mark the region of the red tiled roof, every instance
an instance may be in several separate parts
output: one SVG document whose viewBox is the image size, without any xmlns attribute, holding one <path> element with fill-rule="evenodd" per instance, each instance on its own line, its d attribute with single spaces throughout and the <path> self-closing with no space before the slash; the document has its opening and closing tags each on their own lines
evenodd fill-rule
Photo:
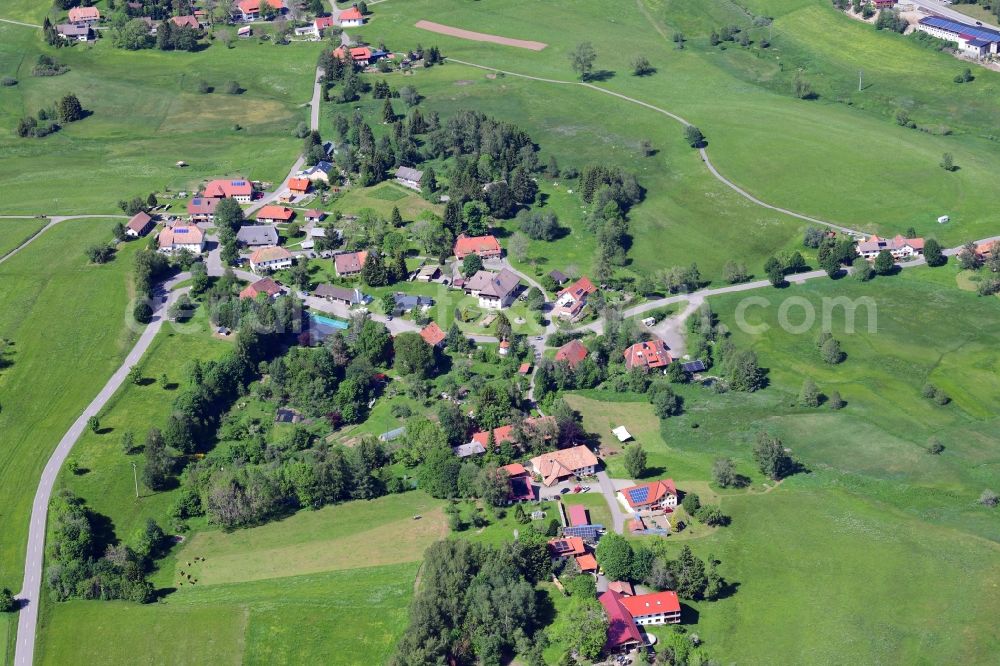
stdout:
<svg viewBox="0 0 1000 666">
<path fill-rule="evenodd" d="M 260 209 L 260 210 L 257 214 L 257 220 L 272 219 L 286 221 L 291 219 L 294 215 L 294 211 L 292 209 L 280 206 L 268 205 Z"/>
<path fill-rule="evenodd" d="M 518 372 L 522 375 L 526 375 L 530 372 L 531 368 L 531 364 L 527 362 L 523 362 L 519 367 Z"/>
<path fill-rule="evenodd" d="M 362 270 L 368 255 L 368 251 L 359 251 L 361 252 L 345 253 L 335 255 L 334 260 L 335 268 L 338 275 L 348 273 L 356 273 Z"/>
<path fill-rule="evenodd" d="M 307 211 L 305 215 L 308 220 L 313 218 L 318 219 L 322 219 L 325 215 L 325 211 L 317 209 L 312 209 Z"/>
<path fill-rule="evenodd" d="M 178 225 L 173 227 L 169 227 L 161 231 L 158 238 L 158 243 L 160 248 L 170 248 L 176 245 L 196 245 L 202 243 L 204 235 L 200 228 L 194 225 Z"/>
<path fill-rule="evenodd" d="M 630 582 L 624 581 L 609 582 L 608 589 L 624 596 L 630 596 L 635 594 L 634 587 Z"/>
<path fill-rule="evenodd" d="M 254 299 L 261 293 L 266 293 L 269 297 L 274 297 L 281 293 L 281 286 L 270 277 L 266 277 L 249 285 L 239 293 L 239 298 L 249 298 Z"/>
<path fill-rule="evenodd" d="M 363 19 L 363 16 L 359 10 L 355 7 L 352 7 L 348 9 L 341 12 L 338 18 L 339 21 L 356 20 Z"/>
<path fill-rule="evenodd" d="M 641 634 L 633 618 L 622 604 L 622 595 L 610 589 L 599 596 L 599 600 L 609 620 L 605 648 L 609 651 L 615 651 L 621 646 L 634 642 L 642 643 Z"/>
<path fill-rule="evenodd" d="M 576 527 L 576 526 L 589 525 L 590 523 L 587 512 L 586 507 L 576 504 L 578 505 L 568 505 L 567 510 L 568 518 L 571 526 Z"/>
<path fill-rule="evenodd" d="M 150 215 L 144 211 L 140 211 L 130 219 L 126 226 L 129 229 L 138 234 L 144 231 L 152 221 L 152 219 Z"/>
<path fill-rule="evenodd" d="M 76 22 L 90 20 L 98 20 L 100 16 L 99 10 L 95 7 L 71 7 L 68 13 L 70 22 Z"/>
<path fill-rule="evenodd" d="M 661 368 L 670 364 L 671 358 L 665 343 L 657 338 L 649 341 L 636 343 L 623 352 L 626 368 L 631 369 L 635 367 L 646 368 Z"/>
<path fill-rule="evenodd" d="M 307 192 L 310 186 L 310 181 L 306 178 L 292 178 L 288 180 L 289 189 L 295 192 L 300 192 L 304 193 Z"/>
<path fill-rule="evenodd" d="M 255 13 L 260 11 L 262 4 L 266 3 L 276 10 L 280 10 L 286 7 L 283 0 L 242 0 L 238 3 L 238 7 L 245 13 Z"/>
<path fill-rule="evenodd" d="M 673 479 L 664 479 L 645 483 L 621 489 L 621 492 L 632 509 L 640 508 L 657 503 L 668 495 L 678 496 Z M 639 493 L 640 497 L 645 496 L 645 500 L 640 502 L 634 502 L 632 498 L 634 492 L 642 489 L 646 489 L 645 493 Z"/>
<path fill-rule="evenodd" d="M 194 197 L 187 205 L 188 214 L 193 215 L 214 215 L 220 199 L 212 197 Z"/>
<path fill-rule="evenodd" d="M 242 196 L 251 196 L 253 191 L 252 185 L 250 181 L 238 178 L 229 180 L 225 179 L 217 179 L 209 182 L 205 187 L 204 196 L 209 197 L 218 197 L 220 198 Z M 184 17 L 174 17 L 175 23 L 177 18 L 186 18 Z"/>
<path fill-rule="evenodd" d="M 513 441 L 513 426 L 509 425 L 505 425 L 494 429 L 493 432 L 495 442 L 498 446 L 504 442 L 509 441 Z M 554 423 L 555 420 L 553 416 L 545 416 L 541 417 L 524 419 L 525 426 L 531 428 L 544 423 Z M 481 444 L 485 449 L 488 445 L 489 439 L 489 431 L 481 431 L 475 433 L 472 437 L 472 441 Z"/>
<path fill-rule="evenodd" d="M 598 567 L 598 564 L 593 554 L 587 553 L 575 557 L 575 559 L 577 564 L 582 572 L 597 571 Z"/>
<path fill-rule="evenodd" d="M 598 459 L 588 447 L 581 445 L 573 447 L 539 455 L 531 460 L 531 464 L 535 472 L 541 475 L 546 486 L 550 486 L 559 479 L 572 475 L 576 470 L 591 467 L 597 467 Z"/>
<path fill-rule="evenodd" d="M 557 295 L 557 298 L 565 294 L 569 294 L 573 296 L 573 298 L 578 300 L 592 293 L 596 292 L 596 288 L 587 277 L 582 277 L 576 282 L 560 291 Z"/>
<path fill-rule="evenodd" d="M 173 23 L 179 27 L 189 27 L 195 29 L 200 29 L 200 24 L 197 18 L 192 15 L 186 15 L 184 16 L 175 16 L 170 19 Z"/>
<path fill-rule="evenodd" d="M 291 259 L 292 255 L 289 251 L 282 247 L 266 247 L 255 250 L 250 256 L 249 261 L 253 264 L 257 264 L 266 261 L 270 261 L 287 259 Z"/>
<path fill-rule="evenodd" d="M 446 333 L 440 328 L 436 322 L 432 322 L 420 331 L 420 335 L 426 343 L 432 346 L 436 346 L 446 339 Z"/>
<path fill-rule="evenodd" d="M 334 26 L 334 20 L 332 16 L 328 17 L 317 17 L 314 21 L 314 25 L 316 29 L 320 30 Z"/>
<path fill-rule="evenodd" d="M 621 598 L 619 602 L 629 613 L 633 618 L 662 613 L 675 613 L 681 610 L 678 597 L 676 591 L 664 591 L 656 593 L 639 595 Z"/>
<path fill-rule="evenodd" d="M 527 475 L 528 473 L 524 466 L 518 462 L 500 467 L 499 469 L 505 471 L 509 477 L 513 478 L 524 475 Z"/>
<path fill-rule="evenodd" d="M 552 539 L 547 542 L 550 550 L 555 555 L 570 556 L 583 555 L 586 551 L 582 537 L 566 537 Z"/>
<path fill-rule="evenodd" d="M 483 254 L 496 254 L 501 252 L 501 248 L 496 238 L 491 235 L 472 237 L 466 236 L 463 234 L 456 239 L 453 250 L 456 257 L 462 258 L 470 253 Z"/>
<path fill-rule="evenodd" d="M 567 362 L 570 368 L 574 368 L 587 357 L 588 351 L 584 345 L 578 340 L 572 340 L 556 350 L 555 361 L 563 361 Z"/>
</svg>

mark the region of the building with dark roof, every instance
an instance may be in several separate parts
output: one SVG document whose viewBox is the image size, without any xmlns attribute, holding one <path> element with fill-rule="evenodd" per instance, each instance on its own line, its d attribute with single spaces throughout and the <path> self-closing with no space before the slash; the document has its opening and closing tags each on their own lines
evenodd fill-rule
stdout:
<svg viewBox="0 0 1000 666">
<path fill-rule="evenodd" d="M 921 19 L 916 25 L 916 29 L 938 38 L 956 43 L 961 53 L 979 58 L 1000 52 L 1000 32 L 986 27 L 971 25 L 938 16 L 929 16 Z"/>
</svg>

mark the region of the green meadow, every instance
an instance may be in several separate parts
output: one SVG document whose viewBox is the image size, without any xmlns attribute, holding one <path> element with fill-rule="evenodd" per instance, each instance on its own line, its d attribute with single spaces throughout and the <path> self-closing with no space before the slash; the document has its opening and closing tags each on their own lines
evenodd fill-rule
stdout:
<svg viewBox="0 0 1000 666">
<path fill-rule="evenodd" d="M 5 256 L 29 239 L 44 227 L 48 221 L 44 219 L 7 219 L 0 221 L 0 258 Z"/>
<path fill-rule="evenodd" d="M 958 59 L 925 49 L 901 36 L 880 32 L 837 13 L 825 0 L 754 0 L 745 9 L 733 2 L 658 2 L 651 0 L 614 6 L 562 1 L 543 3 L 490 0 L 469 4 L 416 1 L 379 6 L 365 37 L 403 46 L 438 44 L 446 56 L 530 75 L 572 82 L 568 53 L 581 41 L 591 41 L 598 53 L 596 86 L 670 110 L 702 128 L 708 139 L 710 156 L 724 175 L 769 203 L 867 230 L 896 234 L 911 226 L 921 233 L 935 233 L 949 245 L 989 234 L 992 217 L 991 181 L 1000 160 L 994 142 L 998 111 L 995 103 L 1000 74 L 978 67 L 973 84 L 956 86 L 951 79 L 964 67 Z M 507 104 L 537 117 L 536 106 L 585 118 L 590 110 L 600 115 L 601 130 L 575 136 L 571 156 L 596 147 L 611 160 L 618 133 L 637 132 L 634 140 L 649 139 L 677 174 L 668 194 L 689 208 L 699 199 L 711 200 L 714 216 L 679 215 L 675 225 L 659 236 L 666 248 L 704 236 L 706 245 L 733 243 L 718 234 L 716 225 L 752 244 L 761 234 L 739 211 L 728 216 L 718 200 L 732 195 L 695 181 L 707 178 L 695 155 L 685 155 L 680 125 L 660 114 L 600 92 L 567 85 L 539 83 L 532 100 L 507 96 Z M 543 41 L 550 46 L 537 52 L 447 37 L 412 28 L 419 18 L 504 36 Z M 708 33 L 725 25 L 737 25 L 749 30 L 752 46 L 709 47 Z M 791 81 L 799 69 L 820 96 L 815 100 L 797 100 L 791 94 Z M 637 54 L 645 55 L 658 72 L 648 77 L 632 77 L 629 62 Z M 643 216 L 665 217 L 650 200 L 635 210 L 632 223 L 642 230 Z M 896 109 L 904 108 L 924 131 L 899 128 L 893 119 Z M 952 152 L 960 169 L 949 174 L 937 166 L 944 152 Z M 752 28 L 754 14 L 776 17 L 772 28 Z M 955 223 L 940 229 L 934 221 L 942 214 L 950 214 Z M 671 38 L 678 31 L 687 39 L 684 50 L 677 50 Z M 857 69 L 865 70 L 865 89 L 857 92 Z M 771 47 L 759 46 L 771 31 Z M 753 210 L 751 215 L 768 218 L 767 211 Z"/>
<path fill-rule="evenodd" d="M 192 191 L 202 180 L 229 175 L 274 182 L 284 178 L 302 141 L 292 135 L 298 122 L 307 120 L 316 60 L 321 44 L 299 42 L 284 47 L 242 39 L 230 50 L 219 41 L 198 52 L 125 51 L 111 47 L 110 39 L 58 49 L 43 45 L 40 30 L 0 23 L 0 74 L 19 80 L 0 97 L 0 126 L 10 129 L 0 134 L 0 181 L 6 185 L 0 208 L 5 213 L 52 214 L 117 212 L 116 201 L 150 193 Z M 91 115 L 45 138 L 20 139 L 12 131 L 19 118 L 51 105 L 68 92 L 74 92 Z M 61 76 L 35 77 L 30 74 L 39 54 L 46 53 L 71 69 Z M 244 92 L 234 96 L 223 92 L 226 82 L 236 80 Z M 215 89 L 207 95 L 197 92 L 201 80 Z M 176 162 L 184 161 L 190 166 L 178 169 Z"/>
<path fill-rule="evenodd" d="M 113 261 L 103 266 L 88 265 L 83 249 L 90 244 L 110 241 L 113 219 L 85 219 L 62 222 L 0 266 L 0 336 L 14 342 L 6 359 L 12 364 L 0 373 L 0 486 L 3 490 L 2 518 L 5 529 L 0 532 L 0 585 L 19 590 L 30 506 L 42 467 L 63 434 L 105 383 L 130 348 L 135 336 L 125 325 L 131 288 L 130 271 L 135 244 L 124 244 Z"/>
</svg>

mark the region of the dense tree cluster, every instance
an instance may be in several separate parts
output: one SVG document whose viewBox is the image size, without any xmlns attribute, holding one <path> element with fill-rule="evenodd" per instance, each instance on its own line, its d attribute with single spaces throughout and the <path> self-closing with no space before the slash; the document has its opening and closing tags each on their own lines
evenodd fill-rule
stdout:
<svg viewBox="0 0 1000 666">
<path fill-rule="evenodd" d="M 475 662 L 487 665 L 498 665 L 507 661 L 516 653 L 524 663 L 543 664 L 542 650 L 546 645 L 544 634 L 539 631 L 543 621 L 536 603 L 533 584 L 549 574 L 545 536 L 528 527 L 518 540 L 496 548 L 474 545 L 464 541 L 441 541 L 431 546 L 425 553 L 420 586 L 411 603 L 408 626 L 390 662 L 395 666 Z"/>
<path fill-rule="evenodd" d="M 132 546 L 109 542 L 96 523 L 99 518 L 88 509 L 83 500 L 67 490 L 61 490 L 51 499 L 49 510 L 51 529 L 48 545 L 48 565 L 46 579 L 53 598 L 59 602 L 74 598 L 111 600 L 123 599 L 144 603 L 153 600 L 153 588 L 146 578 L 151 558 L 156 556 L 163 544 L 164 534 L 152 519 L 135 535 Z"/>
</svg>

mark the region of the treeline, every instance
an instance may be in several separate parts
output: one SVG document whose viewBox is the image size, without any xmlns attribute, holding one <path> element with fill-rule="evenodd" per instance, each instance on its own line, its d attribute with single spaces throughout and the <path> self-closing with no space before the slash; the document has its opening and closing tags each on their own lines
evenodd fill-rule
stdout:
<svg viewBox="0 0 1000 666">
<path fill-rule="evenodd" d="M 627 265 L 627 252 L 631 243 L 626 215 L 630 208 L 644 199 L 644 192 L 634 176 L 623 171 L 619 168 L 598 165 L 586 168 L 580 175 L 580 187 L 583 200 L 591 206 L 585 222 L 588 230 L 596 235 L 598 247 L 594 268 L 595 277 L 601 284 L 606 282 L 612 277 L 615 267 Z"/>
<path fill-rule="evenodd" d="M 49 508 L 51 531 L 48 547 L 49 566 L 46 572 L 46 580 L 53 598 L 59 602 L 73 598 L 110 600 L 124 599 L 140 603 L 152 601 L 154 597 L 153 585 L 145 578 L 151 567 L 152 560 L 160 554 L 165 544 L 165 536 L 157 524 L 151 519 L 133 535 L 130 544 L 103 542 L 109 538 L 103 534 L 102 518 L 92 513 L 82 499 L 67 490 L 61 490 L 52 498 Z"/>
<path fill-rule="evenodd" d="M 83 119 L 86 114 L 76 94 L 70 93 L 61 98 L 51 107 L 43 107 L 33 116 L 25 116 L 20 119 L 15 129 L 15 133 L 22 138 L 33 137 L 38 138 L 46 136 L 59 130 L 63 125 Z M 51 60 L 44 56 L 39 56 L 40 65 L 44 59 Z"/>
<path fill-rule="evenodd" d="M 481 546 L 462 541 L 440 541 L 431 546 L 425 553 L 420 586 L 410 605 L 408 625 L 390 662 L 394 666 L 421 666 L 446 663 L 461 664 L 478 663 L 487 666 L 498 666 L 516 656 L 523 663 L 533 666 L 545 664 L 542 653 L 547 644 L 545 634 L 540 630 L 545 621 L 536 600 L 534 584 L 551 574 L 545 536 L 527 526 L 516 541 L 497 547 Z"/>
</svg>

